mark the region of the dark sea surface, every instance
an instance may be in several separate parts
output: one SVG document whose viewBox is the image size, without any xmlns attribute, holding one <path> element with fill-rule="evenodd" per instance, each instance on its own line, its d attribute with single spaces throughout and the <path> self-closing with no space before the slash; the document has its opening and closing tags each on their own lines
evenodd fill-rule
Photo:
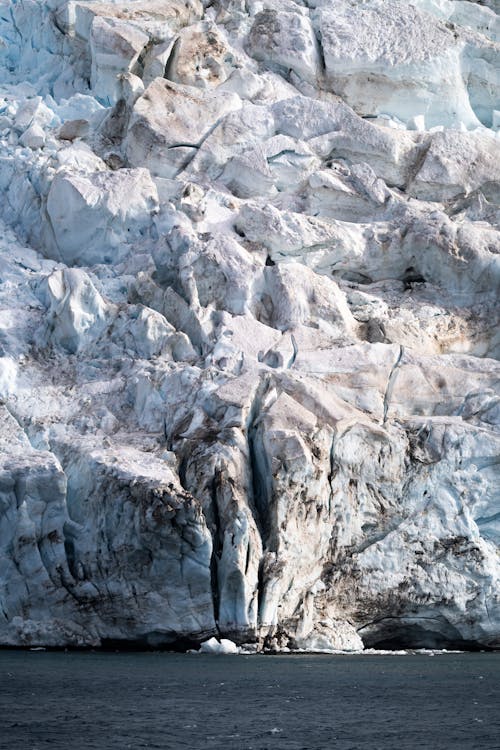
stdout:
<svg viewBox="0 0 500 750">
<path fill-rule="evenodd" d="M 429 750 L 495 750 L 500 748 L 500 654 L 390 655 L 342 656 L 303 655 L 289 656 L 218 656 L 159 653 L 68 653 L 0 651 L 0 750 L 109 750 L 134 748 L 245 750 L 407 750 L 422 748 Z"/>
</svg>

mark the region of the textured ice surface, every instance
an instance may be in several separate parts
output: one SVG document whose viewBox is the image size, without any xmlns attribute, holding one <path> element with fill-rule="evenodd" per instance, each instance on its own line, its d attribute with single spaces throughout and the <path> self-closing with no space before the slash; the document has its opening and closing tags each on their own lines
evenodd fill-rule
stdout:
<svg viewBox="0 0 500 750">
<path fill-rule="evenodd" d="M 174 644 L 226 652 L 236 645 L 332 652 L 374 646 L 439 648 L 500 645 L 500 394 L 498 293 L 500 285 L 499 9 L 496 2 L 380 0 L 296 3 L 292 0 L 189 2 L 0 1 L 0 447 L 0 643 L 14 645 Z"/>
</svg>

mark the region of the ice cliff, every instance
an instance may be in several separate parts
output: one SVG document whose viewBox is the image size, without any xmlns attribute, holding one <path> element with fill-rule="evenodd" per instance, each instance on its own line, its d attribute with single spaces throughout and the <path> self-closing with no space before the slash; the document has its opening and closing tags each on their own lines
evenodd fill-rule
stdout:
<svg viewBox="0 0 500 750">
<path fill-rule="evenodd" d="M 182 647 L 216 637 L 270 648 L 355 649 L 365 646 L 500 647 L 500 339 L 498 294 L 500 286 L 500 9 L 498 0 L 364 0 L 139 0 L 79 1 L 0 0 L 0 510 L 0 645 L 89 646 L 117 642 Z"/>
</svg>

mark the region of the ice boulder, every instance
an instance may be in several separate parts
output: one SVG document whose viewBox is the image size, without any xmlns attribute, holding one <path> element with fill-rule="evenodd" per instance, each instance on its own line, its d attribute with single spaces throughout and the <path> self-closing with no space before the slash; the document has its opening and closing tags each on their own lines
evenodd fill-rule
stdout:
<svg viewBox="0 0 500 750">
<path fill-rule="evenodd" d="M 470 105 L 465 77 L 462 73 L 462 54 L 465 43 L 457 33 L 433 17 L 400 0 L 370 0 L 360 3 L 350 0 L 340 0 L 333 5 L 322 1 L 315 17 L 324 55 L 326 76 L 331 90 L 340 95 L 361 115 L 389 114 L 405 122 L 417 115 L 424 115 L 428 128 L 438 125 L 457 126 L 462 122 L 468 129 L 480 124 Z"/>
<path fill-rule="evenodd" d="M 200 652 L 206 654 L 213 654 L 220 655 L 235 654 L 239 654 L 239 649 L 233 641 L 224 638 L 219 641 L 214 637 L 202 643 L 200 647 Z"/>
<path fill-rule="evenodd" d="M 236 60 L 236 54 L 227 44 L 223 35 L 216 25 L 208 22 L 199 23 L 182 29 L 175 41 L 175 45 L 170 58 L 167 62 L 168 66 L 164 76 L 175 82 L 200 88 L 214 88 L 226 80 L 232 71 Z"/>
<path fill-rule="evenodd" d="M 166 3 L 153 0 L 149 2 L 133 3 L 72 2 L 63 3 L 57 14 L 58 24 L 74 41 L 75 45 L 91 68 L 91 86 L 97 98 L 105 104 L 114 104 L 121 95 L 120 77 L 133 72 L 141 76 L 144 70 L 144 59 L 152 47 L 172 38 L 176 31 L 200 18 L 202 14 L 202 7 L 199 0 L 177 1 Z"/>
<path fill-rule="evenodd" d="M 92 24 L 91 37 L 92 65 L 92 86 L 97 98 L 106 102 L 113 102 L 119 97 L 120 89 L 118 76 L 122 73 L 132 72 L 138 61 L 140 55 L 149 42 L 149 35 L 135 26 L 112 19 L 108 20 L 97 16 Z"/>
<path fill-rule="evenodd" d="M 28 128 L 26 130 L 20 138 L 20 143 L 27 148 L 36 149 L 44 147 L 46 137 L 43 128 L 39 125 L 35 123 Z"/>
<path fill-rule="evenodd" d="M 434 134 L 424 159 L 410 186 L 411 195 L 424 200 L 446 200 L 480 189 L 487 198 L 496 204 L 500 198 L 500 171 L 498 165 L 500 153 L 498 139 L 492 136 L 487 130 L 470 133 L 448 130 Z"/>
<path fill-rule="evenodd" d="M 88 265 L 119 262 L 127 253 L 134 241 L 143 241 L 148 237 L 152 224 L 152 219 L 158 208 L 158 192 L 147 169 L 123 169 L 115 172 L 97 172 L 86 176 L 62 171 L 56 175 L 49 192 L 47 202 L 47 211 L 54 237 L 53 255 L 67 264 Z"/>
<path fill-rule="evenodd" d="M 49 340 L 69 353 L 74 354 L 85 348 L 99 336 L 105 326 L 109 307 L 95 287 L 87 273 L 79 269 L 66 269 L 55 271 L 47 277 L 40 290 L 48 309 L 47 320 L 47 335 Z"/>
<path fill-rule="evenodd" d="M 164 79 L 158 78 L 153 81 L 136 103 L 131 116 L 130 125 L 125 143 L 126 156 L 132 165 L 146 165 L 154 175 L 167 178 L 175 177 L 194 157 L 203 141 L 221 119 L 230 112 L 237 110 L 241 107 L 241 100 L 237 94 L 225 92 L 200 91 L 198 88 L 179 85 Z"/>
<path fill-rule="evenodd" d="M 247 43 L 247 52 L 256 59 L 263 62 L 268 66 L 282 72 L 292 70 L 301 78 L 307 81 L 314 81 L 320 71 L 320 62 L 318 48 L 313 28 L 308 17 L 300 12 L 288 12 L 267 8 L 256 15 Z"/>
</svg>

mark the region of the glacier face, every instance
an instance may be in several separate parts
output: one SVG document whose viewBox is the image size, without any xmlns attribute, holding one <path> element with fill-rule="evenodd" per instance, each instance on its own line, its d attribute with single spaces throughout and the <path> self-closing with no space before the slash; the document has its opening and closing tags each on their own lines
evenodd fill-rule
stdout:
<svg viewBox="0 0 500 750">
<path fill-rule="evenodd" d="M 262 648 L 357 649 L 367 646 L 500 647 L 500 344 L 498 294 L 500 283 L 500 76 L 500 9 L 496 0 L 480 3 L 463 0 L 349 0 L 79 1 L 0 0 L 0 222 L 0 645 L 89 646 L 120 642 L 181 647 L 217 636 Z"/>
</svg>

